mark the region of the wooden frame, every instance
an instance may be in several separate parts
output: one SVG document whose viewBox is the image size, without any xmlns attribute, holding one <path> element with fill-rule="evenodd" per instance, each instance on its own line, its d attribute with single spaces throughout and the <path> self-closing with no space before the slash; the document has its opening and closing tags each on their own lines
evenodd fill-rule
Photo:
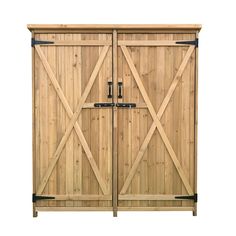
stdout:
<svg viewBox="0 0 236 236">
<path fill-rule="evenodd" d="M 32 47 L 32 58 L 33 62 L 32 71 L 32 95 L 33 99 L 32 110 L 33 127 L 32 131 L 33 138 L 32 142 L 33 162 L 33 192 L 38 196 L 42 196 L 43 192 L 54 169 L 60 158 L 61 154 L 72 131 L 76 134 L 99 185 L 102 195 L 98 194 L 48 194 L 47 197 L 55 197 L 50 202 L 71 201 L 112 201 L 112 208 L 102 204 L 98 207 L 73 206 L 68 205 L 59 207 L 53 205 L 45 206 L 37 205 L 33 202 L 33 216 L 37 217 L 37 211 L 89 211 L 98 210 L 113 211 L 113 216 L 117 216 L 118 211 L 132 210 L 137 211 L 149 210 L 158 211 L 192 211 L 193 215 L 197 215 L 197 202 L 192 206 L 186 205 L 180 206 L 174 205 L 142 207 L 131 203 L 137 201 L 171 201 L 177 202 L 182 201 L 175 197 L 187 197 L 183 194 L 135 194 L 126 192 L 130 185 L 153 135 L 156 129 L 160 135 L 167 151 L 181 179 L 188 196 L 191 196 L 197 193 L 197 128 L 198 122 L 197 113 L 198 105 L 197 101 L 198 97 L 198 47 L 195 45 L 187 45 L 185 38 L 179 40 L 175 38 L 167 39 L 160 39 L 156 40 L 151 37 L 147 39 L 119 39 L 118 34 L 128 34 L 132 35 L 137 34 L 177 34 L 181 35 L 188 34 L 194 34 L 196 39 L 202 26 L 197 24 L 185 25 L 113 25 L 64 25 L 60 24 L 44 25 L 30 24 L 26 27 L 32 32 L 32 38 L 39 34 L 62 34 L 66 33 L 71 34 L 112 34 L 112 40 L 107 40 L 102 37 L 93 40 L 78 38 L 76 40 L 64 39 L 54 39 L 52 44 L 38 43 Z M 115 104 L 122 101 L 117 99 L 117 84 L 120 79 L 118 76 L 118 49 L 121 50 L 142 97 L 144 102 L 137 103 L 135 109 L 147 109 L 151 116 L 152 123 L 142 143 L 130 170 L 120 191 L 118 191 L 118 152 L 117 148 L 118 138 L 118 107 L 112 106 L 112 189 L 109 189 L 101 173 L 83 132 L 81 122 L 77 119 L 80 117 L 82 109 L 97 109 L 94 102 L 86 101 L 96 79 L 99 75 L 99 71 L 108 53 L 109 49 L 112 51 L 112 82 L 113 92 L 112 103 Z M 34 63 L 36 55 L 40 58 L 42 65 L 46 72 L 49 81 L 52 85 L 69 121 L 64 133 L 52 157 L 47 170 L 41 180 L 36 190 L 35 176 L 36 172 L 35 121 L 36 117 L 35 112 L 35 73 L 36 69 Z M 194 185 L 190 183 L 189 178 L 183 168 L 161 122 L 161 119 L 175 91 L 192 55 L 195 57 L 194 104 Z M 97 47 L 101 48 L 99 57 L 97 61 L 86 86 L 80 97 L 79 102 L 74 110 L 70 104 L 50 64 L 47 60 L 46 54 L 42 51 L 44 47 L 78 47 L 76 46 Z M 178 69 L 174 75 L 171 83 L 158 111 L 156 111 L 148 95 L 148 93 L 142 81 L 142 76 L 138 71 L 128 47 L 179 47 L 184 48 L 186 52 Z M 119 202 L 129 201 L 131 206 L 119 205 Z"/>
</svg>

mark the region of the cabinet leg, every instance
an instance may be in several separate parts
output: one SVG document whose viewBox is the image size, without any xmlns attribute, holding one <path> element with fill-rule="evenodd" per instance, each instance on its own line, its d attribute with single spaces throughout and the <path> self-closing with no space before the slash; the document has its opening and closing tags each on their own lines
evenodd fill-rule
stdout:
<svg viewBox="0 0 236 236">
<path fill-rule="evenodd" d="M 37 217 L 38 216 L 38 212 L 36 210 L 34 205 L 33 208 L 33 217 Z"/>
<path fill-rule="evenodd" d="M 114 210 L 113 208 L 113 217 L 117 217 L 117 210 Z"/>
<path fill-rule="evenodd" d="M 195 204 L 193 212 L 193 216 L 197 216 L 197 205 Z"/>
</svg>

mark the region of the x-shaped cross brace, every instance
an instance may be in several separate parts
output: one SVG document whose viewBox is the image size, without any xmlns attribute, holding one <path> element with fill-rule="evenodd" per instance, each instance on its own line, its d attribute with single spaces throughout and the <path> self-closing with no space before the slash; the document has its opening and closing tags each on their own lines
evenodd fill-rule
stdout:
<svg viewBox="0 0 236 236">
<path fill-rule="evenodd" d="M 83 106 L 95 80 L 100 69 L 102 65 L 106 55 L 109 49 L 109 46 L 104 46 L 102 50 L 99 58 L 90 77 L 86 87 L 78 103 L 74 113 L 70 107 L 68 102 L 55 76 L 53 71 L 50 66 L 44 54 L 39 45 L 35 45 L 35 48 L 51 81 L 54 87 L 56 92 L 60 99 L 70 119 L 70 121 L 62 138 L 54 154 L 53 155 L 52 160 L 49 164 L 48 168 L 42 179 L 36 192 L 37 195 L 43 194 L 42 193 L 55 166 L 66 143 L 73 128 L 73 126 L 75 130 L 81 143 L 92 168 L 100 186 L 103 194 L 108 194 L 108 188 L 101 175 L 88 145 L 80 127 L 77 120 L 81 112 Z"/>
<path fill-rule="evenodd" d="M 174 92 L 180 78 L 194 50 L 195 46 L 190 46 L 177 72 L 167 93 L 161 105 L 157 114 L 156 113 L 147 94 L 140 77 L 129 53 L 126 46 L 121 45 L 121 49 L 124 55 L 132 73 L 141 93 L 151 115 L 153 120 L 153 124 L 149 130 L 147 135 L 143 142 L 135 160 L 121 190 L 120 194 L 125 194 L 134 176 L 140 162 L 151 138 L 156 128 L 157 128 L 161 137 L 178 172 L 189 195 L 193 195 L 193 191 L 185 174 L 181 166 L 166 134 L 161 124 L 160 120 L 167 106 L 170 99 Z"/>
</svg>

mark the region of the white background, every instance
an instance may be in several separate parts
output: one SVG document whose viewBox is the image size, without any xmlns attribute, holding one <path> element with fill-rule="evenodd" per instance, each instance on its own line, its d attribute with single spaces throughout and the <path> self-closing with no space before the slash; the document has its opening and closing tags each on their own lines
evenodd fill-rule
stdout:
<svg viewBox="0 0 236 236">
<path fill-rule="evenodd" d="M 236 9 L 233 5 L 234 1 L 180 0 L 176 1 L 164 0 L 129 1 L 125 0 L 114 1 L 102 0 L 95 1 L 87 0 L 52 1 L 48 0 L 31 1 L 4 0 L 0 4 L 0 140 L 0 235 L 32 234 L 37 235 L 124 235 L 128 234 L 137 235 L 187 235 L 214 234 L 235 235 L 236 190 L 236 157 L 235 153 L 236 141 L 235 137 L 236 81 L 236 50 L 235 46 L 236 34 Z M 27 23 L 155 23 L 200 23 L 204 25 L 200 35 L 199 73 L 199 168 L 198 189 L 199 195 L 198 216 L 193 218 L 191 212 L 120 212 L 118 218 L 113 218 L 111 212 L 105 212 L 39 213 L 39 218 L 32 218 L 31 203 L 31 62 L 30 32 L 26 28 Z"/>
</svg>

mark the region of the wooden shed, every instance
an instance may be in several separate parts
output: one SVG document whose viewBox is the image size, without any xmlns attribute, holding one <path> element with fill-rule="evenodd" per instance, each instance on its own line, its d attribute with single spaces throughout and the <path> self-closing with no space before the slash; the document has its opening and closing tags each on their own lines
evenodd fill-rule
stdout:
<svg viewBox="0 0 236 236">
<path fill-rule="evenodd" d="M 32 47 L 33 125 L 33 215 L 37 216 L 37 211 L 113 211 L 113 215 L 117 216 L 117 211 L 140 211 L 144 210 L 159 211 L 192 211 L 196 216 L 197 208 L 197 88 L 198 80 L 198 34 L 202 25 L 61 25 L 27 25 L 32 34 Z"/>
</svg>

